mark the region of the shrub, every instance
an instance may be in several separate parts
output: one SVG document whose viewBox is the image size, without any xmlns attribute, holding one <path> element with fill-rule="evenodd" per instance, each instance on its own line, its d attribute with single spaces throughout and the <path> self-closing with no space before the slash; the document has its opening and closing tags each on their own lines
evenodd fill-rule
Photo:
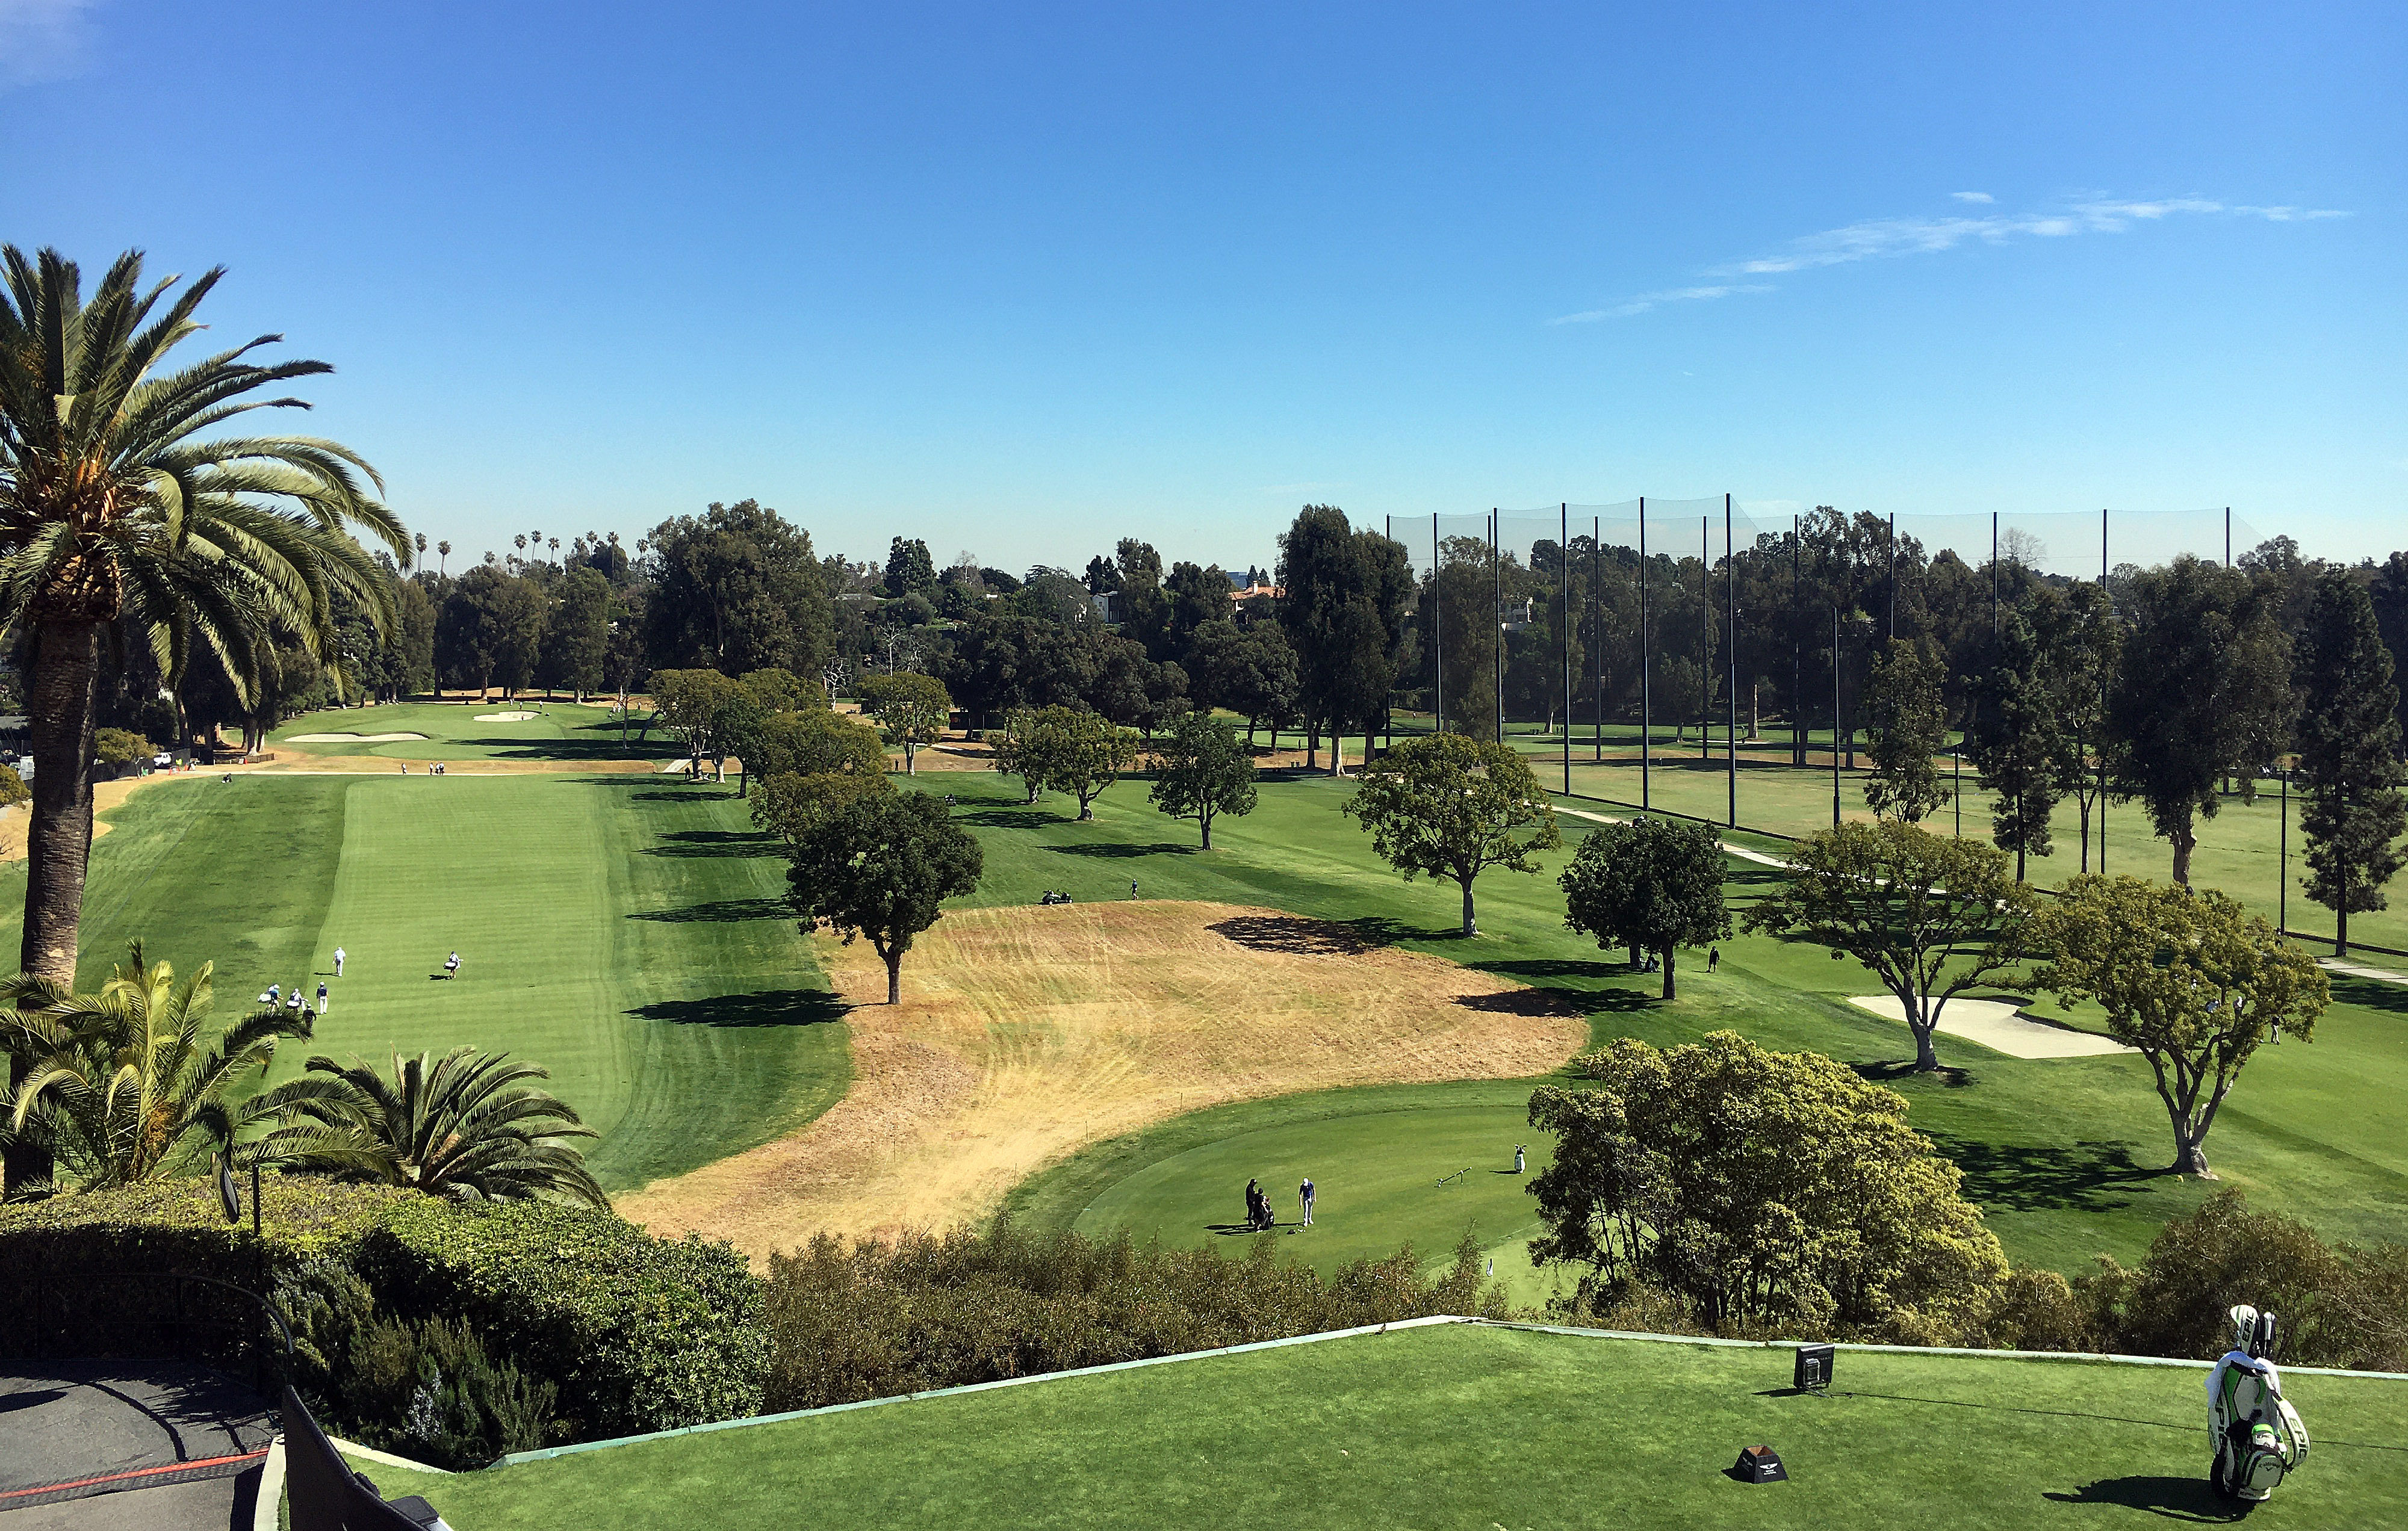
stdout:
<svg viewBox="0 0 2408 1531">
<path fill-rule="evenodd" d="M 1356 1261 L 1325 1280 L 1309 1267 L 1279 1262 L 1273 1238 L 1257 1238 L 1243 1256 L 1135 1244 L 1125 1234 L 1105 1240 L 1024 1232 L 1006 1217 L 986 1232 L 908 1233 L 896 1240 L 848 1244 L 824 1234 L 790 1254 L 772 1255 L 767 1303 L 772 1354 L 766 1406 L 781 1410 L 1200 1350 L 1442 1312 L 1504 1314 L 1495 1289 L 1483 1292 L 1476 1247 L 1467 1238 L 1446 1276 L 1425 1281 L 1410 1248 L 1387 1259 Z"/>
<path fill-rule="evenodd" d="M 2120 1352 L 2209 1359 L 2228 1348 L 2228 1308 L 2243 1302 L 2279 1313 L 2281 1357 L 2295 1364 L 2377 1370 L 2408 1370 L 2408 1245 L 2328 1246 L 2305 1224 L 2278 1213 L 2251 1211 L 2240 1189 L 2229 1187 L 2161 1230 L 2137 1268 L 2102 1258 L 2100 1271 L 2079 1283 L 2100 1330 Z"/>
<path fill-rule="evenodd" d="M 1641 1284 L 1681 1298 L 1716 1334 L 1822 1333 L 1925 1344 L 1956 1335 L 1994 1306 L 2008 1269 L 1997 1240 L 1960 1193 L 1960 1173 L 1906 1123 L 1907 1100 L 1819 1054 L 1770 1052 L 1733 1032 L 1715 1032 L 1697 1043 L 1661 1051 L 1627 1037 L 1581 1061 L 1594 1087 L 1541 1089 L 1530 1098 L 1529 1122 L 1559 1138 L 1553 1164 L 1530 1183 L 1546 1233 L 1531 1246 L 1535 1259 L 1584 1266 L 1580 1303 L 1604 1312 Z"/>
<path fill-rule="evenodd" d="M 30 788 L 13 766 L 0 765 L 0 808 L 29 801 L 31 797 Z"/>
<path fill-rule="evenodd" d="M 757 1411 L 767 1354 L 760 1285 L 734 1249 L 693 1237 L 663 1240 L 611 1214 L 530 1201 L 451 1205 L 419 1196 L 396 1209 L 365 1238 L 357 1265 L 381 1309 L 418 1322 L 442 1315 L 465 1319 L 494 1353 L 538 1369 L 558 1385 L 562 1423 L 568 1438 L 588 1439 L 671 1428 Z"/>
<path fill-rule="evenodd" d="M 410 1424 L 379 1383 L 405 1341 L 413 1391 L 423 1382 L 437 1410 L 436 1441 L 466 1460 L 479 1450 L 509 1451 L 544 1439 L 596 1438 L 740 1415 L 758 1409 L 766 1347 L 760 1323 L 760 1284 L 727 1246 L 656 1239 L 616 1216 L 530 1202 L 460 1206 L 400 1189 L 292 1174 L 265 1178 L 265 1239 L 225 1223 L 208 1181 L 183 1178 L 0 1209 L 0 1292 L 22 1293 L 37 1276 L 87 1353 L 156 1353 L 143 1306 L 173 1300 L 167 1286 L 146 1297 L 112 1282 L 78 1292 L 77 1272 L 158 1271 L 203 1275 L 267 1293 L 294 1328 L 296 1384 L 337 1427 L 372 1437 Z M 30 1334 L 15 1324 L 0 1326 L 0 1352 Z M 417 1378 L 420 1358 L 429 1357 L 442 1382 Z M 543 1398 L 538 1375 L 557 1384 L 556 1398 Z"/>
<path fill-rule="evenodd" d="M 466 1324 L 436 1319 L 417 1325 L 377 1320 L 353 1336 L 342 1391 L 353 1433 L 366 1444 L 399 1451 L 433 1466 L 456 1470 L 480 1467 L 512 1452 L 538 1449 L 549 1443 L 557 1389 L 553 1383 L 526 1376 L 509 1362 L 491 1363 L 477 1334 Z"/>
<path fill-rule="evenodd" d="M 149 740 L 139 734 L 118 728 L 100 728 L 94 734 L 95 758 L 103 765 L 118 767 L 149 758 L 155 751 Z"/>
</svg>

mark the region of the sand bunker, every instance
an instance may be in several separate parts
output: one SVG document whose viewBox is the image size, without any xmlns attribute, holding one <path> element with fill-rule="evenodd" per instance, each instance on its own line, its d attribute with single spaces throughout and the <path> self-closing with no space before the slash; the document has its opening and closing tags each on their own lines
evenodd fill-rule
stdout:
<svg viewBox="0 0 2408 1531">
<path fill-rule="evenodd" d="M 363 735 L 350 732 L 330 732 L 289 736 L 285 741 L 290 743 L 424 741 L 428 736 L 413 732 L 397 732 Z"/>
<path fill-rule="evenodd" d="M 1960 998 L 1948 1001 L 1942 1010 L 1938 1032 L 1974 1041 L 1998 1052 L 2019 1058 L 2033 1059 L 2092 1056 L 2137 1052 L 2103 1036 L 2040 1023 L 2020 1015 L 2014 1003 Z M 1893 994 L 1853 997 L 1850 1003 L 1904 1025 L 1904 1007 Z"/>
<path fill-rule="evenodd" d="M 1085 1145 L 1212 1105 L 1340 1085 L 1533 1076 L 1557 1066 L 1586 1041 L 1586 1023 L 1556 998 L 1432 957 L 1369 944 L 1348 927 L 1264 909 L 1198 903 L 1148 901 L 949 913 L 905 960 L 902 1004 L 884 1006 L 884 969 L 866 943 L 821 948 L 850 1011 L 854 1078 L 845 1099 L 796 1135 L 619 1198 L 618 1210 L 663 1234 L 692 1230 L 732 1240 L 758 1260 L 824 1229 L 854 1236 L 968 1221 L 991 1212 L 1012 1184 Z"/>
<path fill-rule="evenodd" d="M 476 715 L 474 721 L 480 722 L 504 722 L 510 723 L 531 721 L 539 716 L 538 712 L 523 710 L 509 710 L 492 713 Z"/>
</svg>

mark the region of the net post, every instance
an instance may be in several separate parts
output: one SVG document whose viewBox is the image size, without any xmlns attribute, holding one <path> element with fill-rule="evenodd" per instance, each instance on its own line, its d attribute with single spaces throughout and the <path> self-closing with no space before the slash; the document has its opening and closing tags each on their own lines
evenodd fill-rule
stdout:
<svg viewBox="0 0 2408 1531">
<path fill-rule="evenodd" d="M 1726 600 L 1727 629 L 1727 826 L 1737 829 L 1736 776 L 1737 661 L 1738 629 L 1736 608 L 1736 565 L 1733 534 L 1732 496 L 1726 493 Z"/>
<path fill-rule="evenodd" d="M 1563 764 L 1564 795 L 1571 795 L 1572 680 L 1571 640 L 1569 612 L 1570 579 L 1569 521 L 1569 502 L 1559 502 L 1559 635 L 1562 646 L 1564 710 L 1563 715 Z"/>
</svg>

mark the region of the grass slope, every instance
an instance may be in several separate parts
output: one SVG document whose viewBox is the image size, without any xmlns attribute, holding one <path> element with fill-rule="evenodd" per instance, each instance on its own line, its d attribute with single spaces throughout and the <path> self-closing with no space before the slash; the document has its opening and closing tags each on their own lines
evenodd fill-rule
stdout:
<svg viewBox="0 0 2408 1531">
<path fill-rule="evenodd" d="M 607 1187 L 635 1186 L 791 1131 L 840 1097 L 849 1071 L 839 1015 L 781 903 L 783 865 L 751 829 L 732 791 L 644 776 L 256 776 L 176 780 L 147 787 L 112 814 L 113 832 L 96 841 L 82 935 L 81 982 L 97 983 L 135 936 L 183 972 L 214 960 L 219 1017 L 239 1015 L 266 985 L 333 983 L 332 1004 L 310 1042 L 281 1052 L 273 1077 L 294 1074 L 311 1052 L 370 1057 L 470 1043 L 532 1059 L 552 1070 L 552 1087 L 603 1135 L 590 1160 Z M 24 867 L 0 868 L 1 926 L 21 920 Z M 439 979 L 444 956 L 456 948 L 465 963 L 458 980 Z M 347 949 L 346 977 L 331 979 L 335 946 Z"/>
<path fill-rule="evenodd" d="M 1942 1080 L 1912 1077 L 1906 1032 L 1844 1003 L 1880 987 L 1861 967 L 1793 941 L 1749 937 L 1724 943 L 1725 963 L 1713 978 L 1689 955 L 1672 1005 L 1652 1000 L 1656 983 L 1564 927 L 1555 874 L 1570 850 L 1550 855 L 1541 877 L 1492 872 L 1479 883 L 1482 937 L 1457 937 L 1451 886 L 1405 881 L 1369 853 L 1367 836 L 1338 811 L 1353 785 L 1315 776 L 1267 780 L 1253 816 L 1216 823 L 1214 851 L 1198 851 L 1193 826 L 1153 811 L 1139 780 L 1112 787 L 1083 825 L 1056 796 L 1025 806 L 1010 780 L 967 772 L 944 781 L 986 848 L 987 878 L 974 902 L 1032 902 L 1047 888 L 1085 899 L 1142 895 L 1268 904 L 1358 925 L 1390 939 L 1570 995 L 1586 1009 L 1597 1038 L 1630 1034 L 1662 1046 L 1727 1026 L 1772 1047 L 1822 1051 L 1899 1088 L 1913 1101 L 1914 1121 L 1966 1169 L 1968 1187 L 2018 1262 L 2079 1272 L 2100 1252 L 2133 1258 L 2163 1222 L 2196 1206 L 2206 1186 L 2157 1173 L 2171 1156 L 2171 1138 L 2143 1061 L 2124 1057 L 2021 1061 L 1942 1035 L 1937 1049 L 1953 1072 Z M 1524 1139 L 1526 1088 L 1480 1087 L 1476 1095 L 1343 1092 L 1236 1107 L 1091 1149 L 1024 1184 L 1010 1204 L 1039 1225 L 1099 1226 L 1088 1210 L 1105 1200 L 1136 1231 L 1195 1243 L 1215 1238 L 1197 1210 L 1219 1223 L 1248 1175 L 1286 1189 L 1307 1172 L 1334 1198 L 1393 1176 L 1391 1126 L 1374 1120 L 1409 1105 L 1484 1109 L 1490 1165 Z M 2342 979 L 2316 1044 L 2262 1052 L 2221 1114 L 2208 1151 L 2220 1172 L 2334 1237 L 2408 1238 L 2408 1144 L 2393 1128 L 2391 1103 L 2408 1082 L 2408 988 Z M 1432 1196 L 1420 1211 L 1361 1238 L 1364 1248 L 1409 1237 L 1433 1253 L 1459 1238 L 1465 1223 L 1456 1205 Z M 1200 1144 L 1311 1121 L 1324 1125 L 1189 1160 L 1194 1182 L 1146 1167 Z M 1497 1208 L 1476 1214 L 1480 1240 L 1502 1252 L 1525 1216 Z M 1779 873 L 1734 860 L 1730 895 L 1752 898 Z M 1311 1247 L 1325 1266 L 1355 1235 L 1334 1214 Z M 1112 1189 L 1131 1175 L 1154 1191 Z M 1567 818 L 1570 842 L 1586 827 Z"/>
<path fill-rule="evenodd" d="M 2202 1373 L 2189 1369 L 1985 1358 L 1844 1353 L 1829 1397 L 1789 1394 L 1789 1353 L 1441 1326 L 1220 1357 L 686 1437 L 449 1478 L 366 1465 L 385 1494 L 423 1493 L 459 1531 L 554 1524 L 609 1531 L 673 1523 L 700 1531 L 791 1526 L 801 1504 L 816 1523 L 929 1526 L 1704 1527 L 1853 1527 L 1892 1531 L 1942 1524 L 1964 1531 L 2139 1526 L 2233 1517 L 2207 1487 Z M 2395 1443 L 2408 1428 L 2408 1382 L 2299 1376 L 2287 1387 L 2315 1439 L 2315 1453 L 2261 1513 L 2300 1530 L 2401 1524 L 2408 1510 Z M 1785 1484 L 1744 1485 L 1724 1475 L 1742 1447 L 1771 1443 L 1792 1475 Z"/>
</svg>

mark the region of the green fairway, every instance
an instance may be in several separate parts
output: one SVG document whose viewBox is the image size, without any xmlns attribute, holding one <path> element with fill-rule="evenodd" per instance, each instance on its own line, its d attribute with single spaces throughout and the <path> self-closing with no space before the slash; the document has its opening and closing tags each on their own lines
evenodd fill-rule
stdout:
<svg viewBox="0 0 2408 1531">
<path fill-rule="evenodd" d="M 2141 1527 L 2234 1517 L 2206 1484 L 2205 1396 L 2200 1369 L 1955 1356 L 1843 1352 L 1828 1396 L 1792 1394 L 1787 1350 L 1731 1349 L 1445 1325 L 1235 1354 L 681 1437 L 446 1478 L 361 1463 L 386 1495 L 423 1494 L 458 1531 L 540 1525 L 748 1531 L 809 1524 L 936 1526 L 1238 1527 L 1845 1527 L 1892 1531 Z M 2312 1456 L 2258 1514 L 2270 1525 L 2336 1530 L 2401 1524 L 2408 1504 L 2397 1444 L 2408 1429 L 2408 1382 L 2293 1375 L 2286 1382 L 2315 1441 Z M 1762 1443 L 1780 1452 L 1790 1481 L 1752 1486 L 1726 1475 L 1742 1448 Z"/>
<path fill-rule="evenodd" d="M 1094 823 L 1076 823 L 1067 798 L 1023 804 L 1015 783 L 984 772 L 942 778 L 986 847 L 987 878 L 975 902 L 1032 903 L 1048 888 L 1086 899 L 1141 895 L 1268 905 L 1357 924 L 1389 940 L 1564 994 L 1588 1014 L 1594 1036 L 1635 1035 L 1661 1046 L 1729 1027 L 1770 1046 L 1823 1052 L 1903 1091 L 1915 1122 L 1966 1171 L 1967 1186 L 2016 1261 L 2079 1273 L 2101 1252 L 2135 1259 L 2162 1223 L 2195 1207 L 2209 1187 L 2157 1172 L 2172 1155 L 2170 1133 L 2143 1061 L 2128 1056 L 2021 1061 L 1942 1034 L 1936 1045 L 1949 1076 L 1911 1077 L 1907 1033 L 1844 1002 L 1880 988 L 1861 967 L 1796 942 L 1750 937 L 1725 943 L 1722 971 L 1708 978 L 1697 952 L 1684 956 L 1677 1002 L 1654 1001 L 1656 983 L 1562 926 L 1562 896 L 1553 879 L 1570 849 L 1546 856 L 1542 877 L 1491 873 L 1479 883 L 1482 936 L 1468 941 L 1455 933 L 1452 887 L 1405 881 L 1369 853 L 1365 835 L 1338 811 L 1353 784 L 1313 775 L 1267 779 L 1254 814 L 1216 823 L 1214 851 L 1198 851 L 1193 826 L 1152 810 L 1140 780 L 1121 782 L 1098 800 Z M 2266 1205 L 2303 1217 L 2332 1238 L 2408 1238 L 2408 1142 L 2395 1130 L 2396 1102 L 2408 1083 L 2408 988 L 2343 979 L 2315 1043 L 2263 1051 L 2220 1114 L 2208 1152 L 2220 1172 Z M 1501 1150 L 1521 1139 L 1525 1086 L 1482 1085 L 1469 1101 L 1453 1088 L 1340 1092 L 1232 1107 L 1088 1149 L 1021 1186 L 1010 1204 L 1040 1226 L 1102 1226 L 1088 1209 L 1105 1200 L 1139 1232 L 1200 1240 L 1193 1209 L 1232 1207 L 1254 1165 L 1244 1152 L 1192 1161 L 1194 1179 L 1148 1167 L 1205 1141 L 1319 1117 L 1295 1166 L 1329 1187 L 1376 1185 L 1387 1173 L 1392 1113 L 1408 1105 L 1484 1108 Z M 1463 1227 L 1401 1219 L 1388 1237 L 1439 1253 Z M 1750 898 L 1781 874 L 1733 860 L 1730 895 Z M 1493 1246 L 1519 1224 L 1481 1218 L 1479 1238 Z M 1568 817 L 1565 835 L 1575 844 L 1587 826 Z"/>
<path fill-rule="evenodd" d="M 526 760 L 538 761 L 664 760 L 682 756 L 684 750 L 661 732 L 631 727 L 624 733 L 606 707 L 529 699 L 508 703 L 394 703 L 324 710 L 290 719 L 271 734 L 266 747 L 280 756 L 376 757 L 397 761 Z M 423 738 L 375 739 L 373 735 L 419 734 Z M 332 738 L 306 737 L 324 735 L 355 736 Z M 508 713 L 532 714 L 522 718 L 503 718 Z M 638 708 L 638 722 L 649 714 Z"/>
<path fill-rule="evenodd" d="M 110 815 L 113 831 L 96 842 L 82 935 L 81 982 L 96 983 L 135 936 L 183 971 L 214 960 L 219 1017 L 239 1016 L 269 984 L 333 989 L 312 1041 L 280 1052 L 274 1077 L 295 1073 L 311 1052 L 372 1058 L 468 1043 L 529 1058 L 552 1069 L 553 1088 L 603 1135 L 590 1160 L 606 1187 L 622 1188 L 701 1164 L 790 1131 L 839 1097 L 848 1075 L 843 1026 L 781 900 L 783 865 L 752 829 L 730 788 L 682 785 L 656 776 L 396 776 L 184 778 L 147 786 Z M 20 862 L 0 872 L 7 924 L 20 919 L 25 870 Z M 456 980 L 441 977 L 446 954 L 457 950 L 465 964 Z M 345 976 L 332 977 L 332 952 L 346 949 Z"/>
</svg>

